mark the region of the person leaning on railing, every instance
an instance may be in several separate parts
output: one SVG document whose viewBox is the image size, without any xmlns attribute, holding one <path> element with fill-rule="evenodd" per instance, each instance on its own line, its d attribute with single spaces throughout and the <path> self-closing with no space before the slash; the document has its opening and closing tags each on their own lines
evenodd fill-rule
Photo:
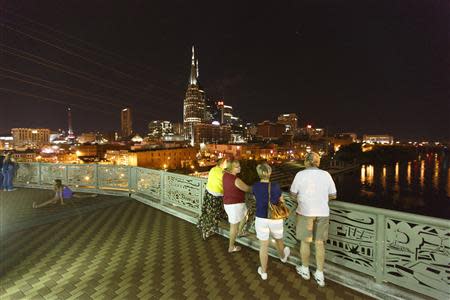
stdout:
<svg viewBox="0 0 450 300">
<path fill-rule="evenodd" d="M 336 198 L 336 189 L 334 181 L 329 173 L 318 168 L 320 164 L 320 155 L 314 152 L 309 152 L 305 158 L 305 165 L 306 169 L 297 173 L 291 186 L 290 190 L 292 197 L 298 201 L 297 215 L 296 234 L 297 239 L 301 241 L 300 253 L 302 265 L 295 268 L 297 272 L 304 280 L 309 280 L 310 276 L 309 265 L 310 249 L 310 245 L 314 240 L 316 253 L 316 271 L 313 276 L 320 287 L 326 286 L 323 272 L 325 257 L 325 253 L 324 242 L 328 239 L 329 217 L 330 211 L 328 201 Z"/>
<path fill-rule="evenodd" d="M 217 161 L 217 165 L 210 170 L 209 173 L 200 217 L 197 226 L 201 230 L 202 236 L 204 240 L 213 234 L 218 230 L 218 224 L 220 219 L 223 214 L 223 176 L 227 161 L 225 158 L 221 158 Z"/>
<path fill-rule="evenodd" d="M 269 238 L 271 234 L 276 242 L 276 246 L 280 259 L 285 264 L 290 254 L 290 248 L 284 246 L 283 237 L 283 219 L 268 219 L 269 200 L 273 204 L 277 204 L 283 200 L 282 192 L 279 184 L 275 182 L 270 182 L 270 178 L 272 170 L 270 166 L 266 163 L 262 163 L 257 165 L 256 169 L 257 173 L 260 178 L 260 182 L 255 183 L 252 187 L 252 191 L 255 197 L 256 203 L 256 209 L 255 228 L 257 237 L 260 242 L 260 249 L 259 253 L 260 259 L 260 265 L 258 268 L 258 273 L 264 281 L 267 279 L 268 250 L 269 244 Z"/>
<path fill-rule="evenodd" d="M 229 245 L 228 252 L 230 253 L 240 251 L 242 247 L 235 246 L 235 242 L 238 232 L 241 233 L 248 218 L 248 210 L 245 201 L 245 192 L 251 192 L 251 188 L 236 176 L 241 172 L 240 164 L 238 160 L 234 160 L 228 163 L 226 171 L 223 176 L 224 198 L 223 196 L 224 207 L 227 214 L 230 225 L 229 240 Z"/>
</svg>

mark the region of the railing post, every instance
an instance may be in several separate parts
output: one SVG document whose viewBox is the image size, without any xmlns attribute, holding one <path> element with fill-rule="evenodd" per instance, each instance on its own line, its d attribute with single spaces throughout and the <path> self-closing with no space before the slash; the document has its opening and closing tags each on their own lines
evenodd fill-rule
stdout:
<svg viewBox="0 0 450 300">
<path fill-rule="evenodd" d="M 199 178 L 201 183 L 200 186 L 201 190 L 200 194 L 199 207 L 198 215 L 201 216 L 203 204 L 203 201 L 206 190 L 206 183 L 203 179 Z"/>
<path fill-rule="evenodd" d="M 97 162 L 95 165 L 95 187 L 98 192 L 99 189 L 99 167 Z"/>
<path fill-rule="evenodd" d="M 40 186 L 42 185 L 41 166 L 41 162 L 38 162 L 38 185 Z"/>
<path fill-rule="evenodd" d="M 165 180 L 165 171 L 161 170 L 159 171 L 160 173 L 160 204 L 162 205 L 164 204 L 164 200 Z"/>
<path fill-rule="evenodd" d="M 66 164 L 64 165 L 65 169 L 65 181 L 64 179 L 65 184 L 69 185 L 69 165 Z"/>
<path fill-rule="evenodd" d="M 385 243 L 386 235 L 385 216 L 381 214 L 377 214 L 376 239 L 376 255 L 375 259 L 376 275 L 375 279 L 377 283 L 381 283 L 383 281 L 384 277 L 385 254 Z"/>
<path fill-rule="evenodd" d="M 128 180 L 129 192 L 130 196 L 132 192 L 135 191 L 136 183 L 137 183 L 136 176 L 136 167 L 130 166 L 129 167 L 129 175 Z"/>
</svg>

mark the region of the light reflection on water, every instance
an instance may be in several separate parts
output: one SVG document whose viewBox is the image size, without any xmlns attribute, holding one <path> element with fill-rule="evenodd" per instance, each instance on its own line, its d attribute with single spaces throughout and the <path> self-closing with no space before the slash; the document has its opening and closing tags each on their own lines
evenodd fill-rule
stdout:
<svg viewBox="0 0 450 300">
<path fill-rule="evenodd" d="M 338 189 L 338 198 L 342 200 L 392 209 L 446 218 L 450 219 L 450 174 L 448 157 L 432 154 L 419 156 L 417 160 L 406 162 L 397 162 L 393 164 L 362 165 L 358 172 L 335 176 L 336 182 Z"/>
</svg>

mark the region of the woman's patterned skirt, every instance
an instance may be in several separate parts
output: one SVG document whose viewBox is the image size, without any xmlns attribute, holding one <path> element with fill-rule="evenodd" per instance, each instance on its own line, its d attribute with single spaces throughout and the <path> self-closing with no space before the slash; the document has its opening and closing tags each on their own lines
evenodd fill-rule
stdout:
<svg viewBox="0 0 450 300">
<path fill-rule="evenodd" d="M 218 230 L 218 225 L 220 220 L 227 216 L 223 207 L 223 196 L 215 196 L 211 194 L 206 190 L 203 202 L 201 215 L 198 222 L 197 226 L 201 231 L 203 239 L 205 239 L 213 234 Z"/>
</svg>

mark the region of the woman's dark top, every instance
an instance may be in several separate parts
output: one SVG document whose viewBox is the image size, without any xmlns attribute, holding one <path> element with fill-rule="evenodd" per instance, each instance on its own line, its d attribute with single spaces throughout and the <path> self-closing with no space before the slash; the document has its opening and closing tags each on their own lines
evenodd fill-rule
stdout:
<svg viewBox="0 0 450 300">
<path fill-rule="evenodd" d="M 225 172 L 223 176 L 223 188 L 224 192 L 223 201 L 225 205 L 232 204 L 244 203 L 245 201 L 245 192 L 241 191 L 238 187 L 235 186 L 235 181 L 238 177 L 234 175 L 227 172 Z"/>
<path fill-rule="evenodd" d="M 268 189 L 268 182 L 256 182 L 252 187 L 252 191 L 256 199 L 256 217 L 263 218 L 267 218 L 268 212 L 268 200 L 269 202 L 268 194 L 269 196 Z M 278 183 L 275 182 L 271 183 L 271 200 L 270 198 L 272 204 L 278 204 L 280 196 L 283 194 Z"/>
</svg>

